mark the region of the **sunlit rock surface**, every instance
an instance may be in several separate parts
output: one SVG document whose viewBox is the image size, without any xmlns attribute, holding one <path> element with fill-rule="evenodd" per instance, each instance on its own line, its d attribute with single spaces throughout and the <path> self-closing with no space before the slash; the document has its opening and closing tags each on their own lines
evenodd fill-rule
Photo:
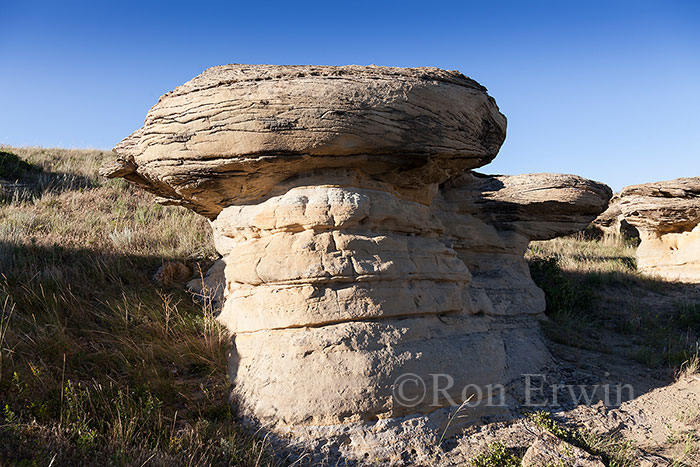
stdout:
<svg viewBox="0 0 700 467">
<path fill-rule="evenodd" d="M 229 373 L 240 414 L 304 449 L 399 462 L 407 451 L 418 458 L 429 453 L 453 408 L 468 399 L 474 407 L 471 417 L 508 409 L 487 404 L 494 387 L 502 387 L 551 363 L 537 324 L 545 308 L 544 295 L 532 281 L 523 256 L 530 240 L 547 239 L 581 230 L 606 208 L 611 192 L 607 186 L 571 175 L 543 174 L 492 177 L 470 171 L 494 159 L 505 137 L 506 120 L 484 87 L 456 72 L 431 68 L 230 66 L 213 68 L 161 98 L 148 114 L 144 126 L 114 148 L 119 160 L 104 168 L 105 175 L 123 177 L 158 195 L 162 202 L 186 206 L 210 218 L 221 259 L 206 277 L 192 285 L 222 307 L 218 318 L 233 334 Z M 397 397 L 397 379 L 409 374 L 419 379 Z M 449 375 L 453 384 L 435 390 L 432 379 L 435 374 Z"/>
<path fill-rule="evenodd" d="M 625 187 L 621 193 L 621 209 L 625 220 L 636 227 L 640 233 L 641 242 L 637 250 L 637 266 L 644 273 L 666 279 L 700 283 L 700 177 L 694 177 Z"/>
</svg>

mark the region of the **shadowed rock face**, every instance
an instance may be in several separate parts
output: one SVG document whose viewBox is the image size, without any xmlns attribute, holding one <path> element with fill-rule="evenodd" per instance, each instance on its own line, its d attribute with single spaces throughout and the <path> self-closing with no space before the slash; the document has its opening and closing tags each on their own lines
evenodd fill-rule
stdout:
<svg viewBox="0 0 700 467">
<path fill-rule="evenodd" d="M 596 234 L 601 237 L 606 235 L 613 236 L 619 235 L 628 240 L 639 240 L 639 231 L 624 218 L 621 207 L 621 200 L 619 194 L 615 194 L 611 199 L 606 210 L 602 213 L 591 223 L 589 233 Z"/>
<path fill-rule="evenodd" d="M 640 232 L 641 243 L 637 251 L 638 268 L 643 272 L 668 279 L 692 282 L 700 282 L 700 177 L 694 177 L 625 187 L 621 193 L 621 209 L 625 220 L 636 227 Z"/>
<path fill-rule="evenodd" d="M 163 197 L 163 201 L 185 205 L 210 218 L 221 260 L 212 270 L 204 286 L 223 289 L 223 305 L 218 318 L 234 334 L 229 371 L 241 415 L 264 424 L 279 436 L 290 435 L 304 447 L 331 446 L 350 457 L 390 458 L 401 451 L 415 449 L 418 456 L 428 451 L 450 412 L 444 409 L 470 398 L 473 405 L 486 401 L 494 385 L 507 384 L 525 373 L 532 373 L 551 362 L 535 320 L 545 309 L 544 294 L 533 284 L 523 255 L 530 240 L 569 234 L 584 227 L 605 209 L 612 192 L 606 186 L 571 175 L 486 176 L 469 171 L 492 160 L 505 137 L 505 120 L 483 87 L 458 73 L 429 68 L 404 69 L 371 67 L 282 67 L 233 65 L 211 69 L 162 98 L 147 116 L 145 126 L 114 148 L 120 159 L 105 169 L 107 176 L 121 176 Z M 395 380 L 410 373 L 424 383 L 405 386 L 404 400 L 397 397 Z M 453 386 L 433 392 L 431 374 L 449 374 Z M 500 409 L 484 405 L 470 411 L 475 415 Z"/>
<path fill-rule="evenodd" d="M 572 234 L 585 228 L 607 205 L 612 193 L 608 186 L 573 175 L 557 174 L 530 174 L 511 176 L 496 175 L 492 176 L 470 172 L 443 185 L 440 198 L 433 204 L 441 211 L 440 216 L 448 227 L 446 237 L 472 274 L 471 296 L 480 301 L 484 313 L 502 315 L 541 314 L 545 308 L 544 294 L 531 279 L 524 255 L 531 240 L 544 240 Z"/>
</svg>

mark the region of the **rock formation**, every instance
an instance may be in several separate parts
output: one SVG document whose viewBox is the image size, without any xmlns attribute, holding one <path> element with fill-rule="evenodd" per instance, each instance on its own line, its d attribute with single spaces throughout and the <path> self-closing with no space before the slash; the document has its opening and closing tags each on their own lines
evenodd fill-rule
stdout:
<svg viewBox="0 0 700 467">
<path fill-rule="evenodd" d="M 700 177 L 693 178 L 681 178 L 669 181 L 630 186 L 623 189 L 621 193 L 621 209 L 625 220 L 636 227 L 640 233 L 641 242 L 637 250 L 637 265 L 639 270 L 647 274 L 667 279 L 691 282 L 700 282 Z"/>
<path fill-rule="evenodd" d="M 165 262 L 156 272 L 153 277 L 154 282 L 158 283 L 159 285 L 167 287 L 175 285 L 179 283 L 184 285 L 184 284 L 192 275 L 192 270 L 185 264 L 181 262 Z"/>
<path fill-rule="evenodd" d="M 614 236 L 619 235 L 627 239 L 639 239 L 639 231 L 625 219 L 620 204 L 621 199 L 619 194 L 615 194 L 609 203 L 608 208 L 595 219 L 591 224 L 590 228 L 596 238 L 606 236 Z"/>
<path fill-rule="evenodd" d="M 105 175 L 123 177 L 160 196 L 161 202 L 186 206 L 210 219 L 221 260 L 201 284 L 205 288 L 223 283 L 224 304 L 218 318 L 234 334 L 229 366 L 234 396 L 242 417 L 259 422 L 280 437 L 289 435 L 303 446 L 335 450 L 347 456 L 389 459 L 413 448 L 418 457 L 436 443 L 425 439 L 441 434 L 451 409 L 469 399 L 472 415 L 504 408 L 486 404 L 497 388 L 549 364 L 536 319 L 545 310 L 544 295 L 532 281 L 523 255 L 530 240 L 550 238 L 579 231 L 604 210 L 612 193 L 607 186 L 571 175 L 486 176 L 470 171 L 493 160 L 505 137 L 506 120 L 484 88 L 457 72 L 428 68 L 339 67 L 230 65 L 212 68 L 161 98 L 148 114 L 144 126 L 114 148 L 119 160 L 105 168 Z M 408 375 L 414 378 L 397 397 L 396 381 Z M 449 375 L 452 385 L 433 386 L 436 374 Z"/>
</svg>

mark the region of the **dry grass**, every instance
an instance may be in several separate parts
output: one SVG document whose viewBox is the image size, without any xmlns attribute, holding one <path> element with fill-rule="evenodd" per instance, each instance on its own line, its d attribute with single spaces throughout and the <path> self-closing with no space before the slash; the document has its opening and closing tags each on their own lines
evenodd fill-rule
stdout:
<svg viewBox="0 0 700 467">
<path fill-rule="evenodd" d="M 537 257 L 556 257 L 561 270 L 583 274 L 593 273 L 604 274 L 616 274 L 637 275 L 635 263 L 635 256 L 636 248 L 635 244 L 618 236 L 607 236 L 595 240 L 587 239 L 582 233 L 569 237 L 557 238 L 552 240 L 532 242 L 527 255 L 529 259 Z"/>
<path fill-rule="evenodd" d="M 700 347 L 697 347 L 695 353 L 695 354 L 690 356 L 690 358 L 683 363 L 680 368 L 677 375 L 677 380 L 685 380 L 696 379 L 700 380 Z"/>
<path fill-rule="evenodd" d="M 225 355 L 229 337 L 207 310 L 195 305 L 179 286 L 169 289 L 156 286 L 150 278 L 164 260 L 207 263 L 216 257 L 206 220 L 184 209 L 154 205 L 152 196 L 132 188 L 124 182 L 100 179 L 97 171 L 108 152 L 1 147 L 44 170 L 33 175 L 31 188 L 0 201 L 0 465 L 266 465 L 273 462 L 261 440 L 237 427 L 229 409 Z"/>
<path fill-rule="evenodd" d="M 547 313 L 552 320 L 542 324 L 549 338 L 558 343 L 600 351 L 611 351 L 607 347 L 609 342 L 622 342 L 629 346 L 629 357 L 650 367 L 667 367 L 671 373 L 692 360 L 700 341 L 700 289 L 693 285 L 669 282 L 643 276 L 636 269 L 635 244 L 620 237 L 606 237 L 596 240 L 588 239 L 582 233 L 574 236 L 532 243 L 527 254 L 533 279 L 545 292 L 547 303 Z"/>
</svg>

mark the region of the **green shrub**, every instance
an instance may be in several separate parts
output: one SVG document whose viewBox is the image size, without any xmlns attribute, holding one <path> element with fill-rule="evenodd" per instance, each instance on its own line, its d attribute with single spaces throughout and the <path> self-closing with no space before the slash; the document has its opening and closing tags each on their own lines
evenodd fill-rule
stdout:
<svg viewBox="0 0 700 467">
<path fill-rule="evenodd" d="M 636 450 L 632 442 L 624 439 L 617 433 L 603 435 L 580 429 L 570 429 L 563 426 L 552 418 L 550 413 L 542 411 L 526 414 L 527 418 L 540 428 L 551 433 L 558 438 L 590 453 L 601 457 L 606 465 L 610 467 L 633 467 L 636 457 Z"/>
<path fill-rule="evenodd" d="M 491 444 L 486 452 L 479 455 L 470 461 L 470 465 L 473 467 L 519 467 L 521 460 L 520 458 L 510 453 L 502 443 L 498 442 Z"/>
<path fill-rule="evenodd" d="M 12 153 L 4 151 L 0 151 L 0 178 L 14 180 L 19 179 L 29 174 L 34 174 L 42 172 L 42 168 L 36 165 L 26 162 L 18 156 Z"/>
<path fill-rule="evenodd" d="M 546 300 L 546 314 L 551 316 L 587 313 L 590 309 L 595 297 L 593 289 L 585 284 L 575 283 L 568 277 L 564 275 L 556 257 L 535 257 L 530 262 L 530 269 L 532 277 L 536 284 L 544 291 Z"/>
</svg>

